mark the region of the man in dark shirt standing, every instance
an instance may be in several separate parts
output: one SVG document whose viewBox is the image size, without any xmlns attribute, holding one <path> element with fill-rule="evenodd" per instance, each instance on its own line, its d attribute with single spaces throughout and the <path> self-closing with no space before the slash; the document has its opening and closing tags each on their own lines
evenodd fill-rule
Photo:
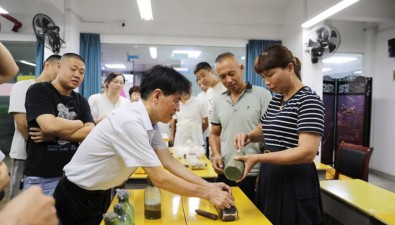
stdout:
<svg viewBox="0 0 395 225">
<path fill-rule="evenodd" d="M 83 80 L 85 65 L 83 60 L 79 55 L 72 53 L 65 53 L 58 64 L 57 73 L 57 78 L 52 82 L 45 82 L 32 85 L 27 92 L 25 106 L 29 132 L 29 136 L 26 147 L 27 151 L 27 157 L 23 189 L 26 189 L 33 185 L 40 185 L 46 195 L 52 195 L 59 180 L 63 172 L 63 168 L 70 160 L 78 148 L 79 144 L 93 128 L 94 124 L 89 105 L 86 99 L 72 90 L 79 87 Z"/>
</svg>

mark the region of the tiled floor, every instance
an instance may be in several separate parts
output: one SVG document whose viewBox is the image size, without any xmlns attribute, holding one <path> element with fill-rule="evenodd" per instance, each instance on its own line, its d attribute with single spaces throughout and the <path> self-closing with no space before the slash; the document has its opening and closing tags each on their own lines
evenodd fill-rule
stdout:
<svg viewBox="0 0 395 225">
<path fill-rule="evenodd" d="M 395 193 L 395 180 L 389 179 L 374 173 L 370 173 L 369 176 L 369 183 L 375 184 L 375 185 L 393 192 Z"/>
</svg>

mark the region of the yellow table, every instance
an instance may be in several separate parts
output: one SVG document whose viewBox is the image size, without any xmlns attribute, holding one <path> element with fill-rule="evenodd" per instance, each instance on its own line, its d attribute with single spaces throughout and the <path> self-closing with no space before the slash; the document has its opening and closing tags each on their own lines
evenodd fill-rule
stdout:
<svg viewBox="0 0 395 225">
<path fill-rule="evenodd" d="M 232 192 L 235 199 L 235 204 L 238 210 L 238 214 L 239 218 L 236 221 L 226 222 L 226 224 L 243 225 L 251 224 L 258 225 L 256 224 L 267 225 L 272 224 L 259 210 L 238 187 L 232 187 Z M 189 197 L 182 197 L 182 199 L 185 215 L 186 223 L 189 225 L 191 224 L 202 225 L 208 224 L 206 225 L 224 224 L 224 222 L 219 219 L 215 220 L 215 221 L 201 216 L 196 214 L 195 209 L 201 209 L 218 215 L 218 214 L 214 206 L 210 203 L 208 201 L 197 198 Z"/>
<path fill-rule="evenodd" d="M 161 190 L 162 198 L 162 215 L 160 219 L 152 220 L 145 219 L 144 214 L 144 189 L 134 189 L 129 191 L 131 192 L 130 200 L 134 206 L 135 210 L 135 225 L 148 225 L 153 224 L 158 225 L 156 224 L 171 225 L 185 225 L 185 219 L 182 205 L 181 200 L 181 196 L 165 191 Z M 114 198 L 108 210 L 109 211 L 113 211 L 113 206 L 118 203 L 118 199 Z M 102 221 L 100 225 L 104 225 L 104 221 Z"/>
<path fill-rule="evenodd" d="M 371 224 L 380 224 L 395 225 L 395 212 L 391 213 L 376 213 L 374 216 L 374 222 Z"/>
<path fill-rule="evenodd" d="M 162 216 L 160 219 L 152 220 L 148 220 L 144 218 L 144 190 L 140 189 L 130 190 L 131 195 L 130 199 L 135 208 L 135 225 L 164 224 L 162 225 L 195 224 L 224 224 L 221 220 L 217 219 L 216 221 L 200 216 L 195 213 L 195 209 L 199 208 L 200 209 L 211 212 L 218 215 L 214 206 L 210 203 L 208 201 L 193 197 L 184 197 L 162 190 L 161 189 L 162 199 Z M 236 200 L 236 206 L 238 209 L 239 220 L 225 223 L 239 225 L 252 224 L 270 225 L 272 224 L 256 207 L 240 189 L 239 187 L 232 187 L 232 192 Z M 113 206 L 118 202 L 118 198 L 114 198 L 108 211 L 113 211 Z M 104 225 L 103 220 L 100 225 Z"/>
<path fill-rule="evenodd" d="M 320 181 L 323 201 L 324 211 L 336 219 L 344 224 L 371 224 L 372 218 L 376 217 L 379 221 L 381 217 L 383 221 L 393 219 L 395 212 L 395 193 L 386 190 L 374 185 L 358 179 L 354 179 L 352 180 L 332 180 Z"/>
<path fill-rule="evenodd" d="M 198 176 L 203 178 L 210 179 L 215 179 L 219 176 L 218 175 L 213 169 L 211 161 L 206 158 L 206 156 L 204 156 L 202 160 L 204 160 L 206 163 L 206 167 L 203 169 L 199 170 L 195 170 L 189 169 L 193 172 Z M 140 167 L 136 172 L 132 174 L 131 179 L 145 179 L 148 177 Z"/>
<path fill-rule="evenodd" d="M 327 170 L 331 169 L 332 167 L 328 165 L 318 162 L 314 162 L 317 170 L 318 175 L 320 180 L 324 180 L 326 175 Z"/>
</svg>

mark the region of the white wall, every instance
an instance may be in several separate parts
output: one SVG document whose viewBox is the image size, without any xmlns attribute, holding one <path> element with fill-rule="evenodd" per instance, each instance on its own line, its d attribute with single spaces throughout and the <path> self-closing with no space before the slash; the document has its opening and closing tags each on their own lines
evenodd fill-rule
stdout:
<svg viewBox="0 0 395 225">
<path fill-rule="evenodd" d="M 393 74 L 395 70 L 395 58 L 388 58 L 388 39 L 395 38 L 395 28 L 377 33 L 376 51 L 373 58 L 375 59 L 374 64 L 373 84 L 373 97 L 371 139 L 371 144 L 374 148 L 374 151 L 372 155 L 370 167 L 376 170 L 395 176 L 395 164 L 393 160 L 395 157 L 395 144 L 394 146 L 395 134 L 394 129 L 395 125 L 395 121 L 394 117 L 395 113 L 395 82 L 393 79 Z"/>
</svg>

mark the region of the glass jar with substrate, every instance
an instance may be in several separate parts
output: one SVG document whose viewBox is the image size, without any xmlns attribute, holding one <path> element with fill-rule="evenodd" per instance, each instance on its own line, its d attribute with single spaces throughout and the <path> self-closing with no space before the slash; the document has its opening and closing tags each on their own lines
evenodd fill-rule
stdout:
<svg viewBox="0 0 395 225">
<path fill-rule="evenodd" d="M 148 186 L 145 188 L 144 193 L 144 214 L 146 219 L 151 219 L 149 220 L 157 219 L 161 218 L 161 194 L 160 189 L 154 186 L 152 182 L 148 177 Z"/>
<path fill-rule="evenodd" d="M 110 212 L 106 213 L 103 217 L 103 218 L 105 225 L 119 225 L 119 221 L 118 216 L 115 212 Z"/>
<path fill-rule="evenodd" d="M 130 193 L 128 190 L 122 189 L 116 189 L 116 194 L 119 203 L 123 203 L 125 206 L 125 210 L 131 219 L 131 225 L 134 225 L 135 223 L 135 218 L 134 207 L 132 203 L 130 201 Z"/>
<path fill-rule="evenodd" d="M 127 214 L 125 204 L 123 203 L 118 203 L 114 205 L 114 211 L 118 216 L 119 221 L 118 224 L 121 225 L 130 225 L 131 223 L 131 219 L 129 215 Z"/>
</svg>

